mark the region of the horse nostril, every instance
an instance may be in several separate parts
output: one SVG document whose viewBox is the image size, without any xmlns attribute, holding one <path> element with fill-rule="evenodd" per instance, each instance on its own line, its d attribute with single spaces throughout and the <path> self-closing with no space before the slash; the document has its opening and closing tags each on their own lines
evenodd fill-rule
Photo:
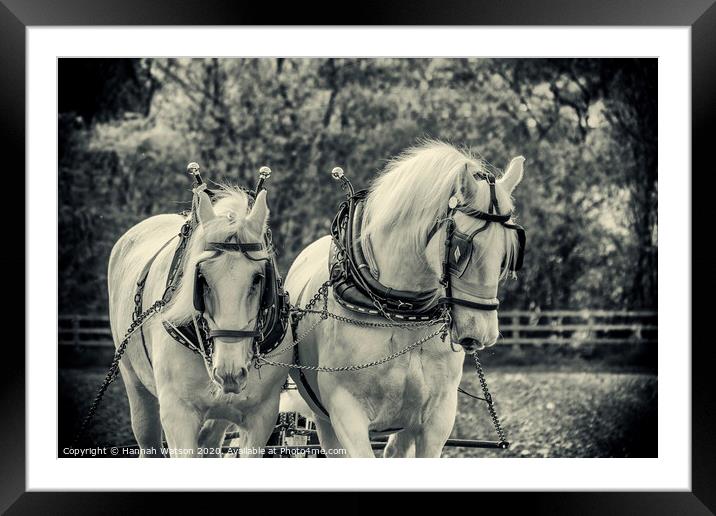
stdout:
<svg viewBox="0 0 716 516">
<path fill-rule="evenodd" d="M 472 352 L 477 350 L 481 350 L 485 348 L 484 344 L 473 338 L 462 338 L 459 343 L 467 352 Z"/>
<path fill-rule="evenodd" d="M 231 376 L 232 377 L 227 378 L 225 382 L 221 385 L 225 394 L 231 394 L 229 393 L 238 394 L 241 390 L 241 385 L 236 381 L 235 377 Z"/>
<path fill-rule="evenodd" d="M 212 375 L 214 380 L 222 389 L 225 394 L 232 393 L 238 394 L 244 388 L 248 374 L 248 370 L 247 367 L 242 367 L 234 372 L 228 372 L 225 370 L 212 369 Z"/>
</svg>

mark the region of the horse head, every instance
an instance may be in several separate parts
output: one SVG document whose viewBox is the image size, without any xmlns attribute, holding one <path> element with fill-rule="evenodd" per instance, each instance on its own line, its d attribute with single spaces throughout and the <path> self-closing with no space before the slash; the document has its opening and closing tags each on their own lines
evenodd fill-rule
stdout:
<svg viewBox="0 0 716 516">
<path fill-rule="evenodd" d="M 456 193 L 450 200 L 454 209 L 452 217 L 452 234 L 447 246 L 439 239 L 444 264 L 448 266 L 447 277 L 443 276 L 443 283 L 449 285 L 446 302 L 451 308 L 451 340 L 459 344 L 468 352 L 494 345 L 499 335 L 497 311 L 498 305 L 498 285 L 500 280 L 519 268 L 524 242 L 524 232 L 521 227 L 510 223 L 512 208 L 512 193 L 522 179 L 524 158 L 518 157 L 512 160 L 503 176 L 498 181 L 490 174 L 473 173 L 468 166 L 458 177 Z"/>
<path fill-rule="evenodd" d="M 446 143 L 430 141 L 425 144 L 411 149 L 390 162 L 380 177 L 376 179 L 367 198 L 362 236 L 363 245 L 372 247 L 382 283 L 394 289 L 434 292 L 435 298 L 451 312 L 451 339 L 469 351 L 494 345 L 498 336 L 497 291 L 500 280 L 520 268 L 524 242 L 524 230 L 512 221 L 512 194 L 522 178 L 524 157 L 514 158 L 498 181 L 483 161 Z"/>
<path fill-rule="evenodd" d="M 214 207 L 205 192 L 199 192 L 197 214 L 204 241 L 204 252 L 197 261 L 195 268 L 194 307 L 204 319 L 213 345 L 211 372 L 212 380 L 226 393 L 239 393 L 244 389 L 248 381 L 255 350 L 255 342 L 261 334 L 260 319 L 261 300 L 269 251 L 264 245 L 269 212 L 266 199 L 266 192 L 261 190 L 249 212 L 246 204 L 237 203 L 238 192 L 222 197 Z"/>
</svg>

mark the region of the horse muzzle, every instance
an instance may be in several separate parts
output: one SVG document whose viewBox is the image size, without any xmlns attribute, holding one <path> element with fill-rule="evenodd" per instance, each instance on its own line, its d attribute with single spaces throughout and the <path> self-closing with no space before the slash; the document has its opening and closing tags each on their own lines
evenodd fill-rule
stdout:
<svg viewBox="0 0 716 516">
<path fill-rule="evenodd" d="M 481 350 L 485 349 L 486 345 L 476 339 L 472 338 L 464 338 L 459 341 L 459 345 L 462 346 L 466 353 L 471 353 Z"/>
<path fill-rule="evenodd" d="M 239 394 L 246 386 L 248 374 L 248 369 L 245 367 L 240 367 L 237 371 L 228 372 L 215 368 L 212 371 L 213 380 L 222 388 L 224 394 Z"/>
</svg>

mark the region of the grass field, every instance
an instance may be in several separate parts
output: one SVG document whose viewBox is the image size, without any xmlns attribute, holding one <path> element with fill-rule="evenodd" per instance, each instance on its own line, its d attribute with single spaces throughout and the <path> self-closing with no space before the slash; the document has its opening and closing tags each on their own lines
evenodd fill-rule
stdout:
<svg viewBox="0 0 716 516">
<path fill-rule="evenodd" d="M 657 377 L 652 373 L 600 371 L 550 370 L 533 367 L 497 367 L 487 371 L 487 379 L 511 446 L 508 450 L 445 448 L 443 457 L 657 457 Z M 73 431 L 93 397 L 106 372 L 102 368 L 85 369 L 60 369 L 59 374 L 60 449 L 70 444 Z M 128 403 L 120 378 L 109 389 L 88 434 L 90 441 L 97 445 L 118 445 L 134 443 L 130 425 Z M 458 412 L 452 438 L 496 439 L 485 403 L 460 394 Z M 462 383 L 463 389 L 481 395 L 477 377 L 471 369 L 466 369 Z"/>
</svg>

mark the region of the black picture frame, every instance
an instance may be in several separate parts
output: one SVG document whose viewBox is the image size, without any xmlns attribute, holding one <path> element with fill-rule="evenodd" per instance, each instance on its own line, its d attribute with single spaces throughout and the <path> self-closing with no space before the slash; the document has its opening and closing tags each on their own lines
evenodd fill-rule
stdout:
<svg viewBox="0 0 716 516">
<path fill-rule="evenodd" d="M 708 161 L 713 143 L 709 129 L 714 127 L 716 107 L 716 0 L 623 0 L 619 1 L 551 0 L 452 1 L 433 3 L 422 0 L 308 7 L 300 2 L 280 6 L 263 2 L 243 3 L 226 0 L 90 0 L 0 0 L 0 50 L 3 79 L 0 83 L 0 134 L 8 184 L 12 180 L 14 201 L 22 200 L 26 193 L 15 177 L 25 170 L 25 28 L 36 25 L 278 25 L 286 24 L 449 25 L 528 25 L 691 26 L 692 76 L 692 169 L 701 171 L 700 189 L 692 189 L 692 235 L 706 235 L 708 191 L 703 178 L 713 167 Z M 527 504 L 531 513 L 543 514 L 711 514 L 716 512 L 716 430 L 716 403 L 712 395 L 713 353 L 705 332 L 710 306 L 705 294 L 713 291 L 713 279 L 707 272 L 692 290 L 692 298 L 682 302 L 692 304 L 692 492 L 487 493 L 473 494 L 471 499 L 481 511 L 508 513 Z M 11 319 L 6 320 L 6 341 L 2 348 L 0 406 L 0 441 L 3 445 L 0 460 L 0 510 L 13 514 L 87 514 L 144 513 L 159 500 L 165 513 L 178 508 L 188 509 L 201 498 L 197 494 L 53 493 L 25 493 L 25 350 L 17 343 L 26 336 Z M 26 270 L 24 251 L 17 242 L 24 241 L 24 224 L 3 224 L 6 242 L 14 242 L 14 252 L 5 252 L 2 261 L 7 276 L 14 276 L 19 284 L 19 270 Z M 372 514 L 373 498 L 354 494 L 340 497 L 340 504 L 354 512 Z M 692 270 L 708 271 L 707 256 L 692 249 Z M 11 288 L 6 282 L 7 299 L 15 306 L 21 285 Z M 212 504 L 224 502 L 235 503 L 238 495 L 212 495 Z M 261 502 L 260 495 L 242 495 L 242 508 Z M 672 171 L 675 182 L 695 178 L 689 171 Z M 684 352 L 683 344 L 670 343 L 680 352 Z M 668 442 L 669 436 L 659 435 Z M 422 495 L 414 498 L 421 503 Z"/>
</svg>

